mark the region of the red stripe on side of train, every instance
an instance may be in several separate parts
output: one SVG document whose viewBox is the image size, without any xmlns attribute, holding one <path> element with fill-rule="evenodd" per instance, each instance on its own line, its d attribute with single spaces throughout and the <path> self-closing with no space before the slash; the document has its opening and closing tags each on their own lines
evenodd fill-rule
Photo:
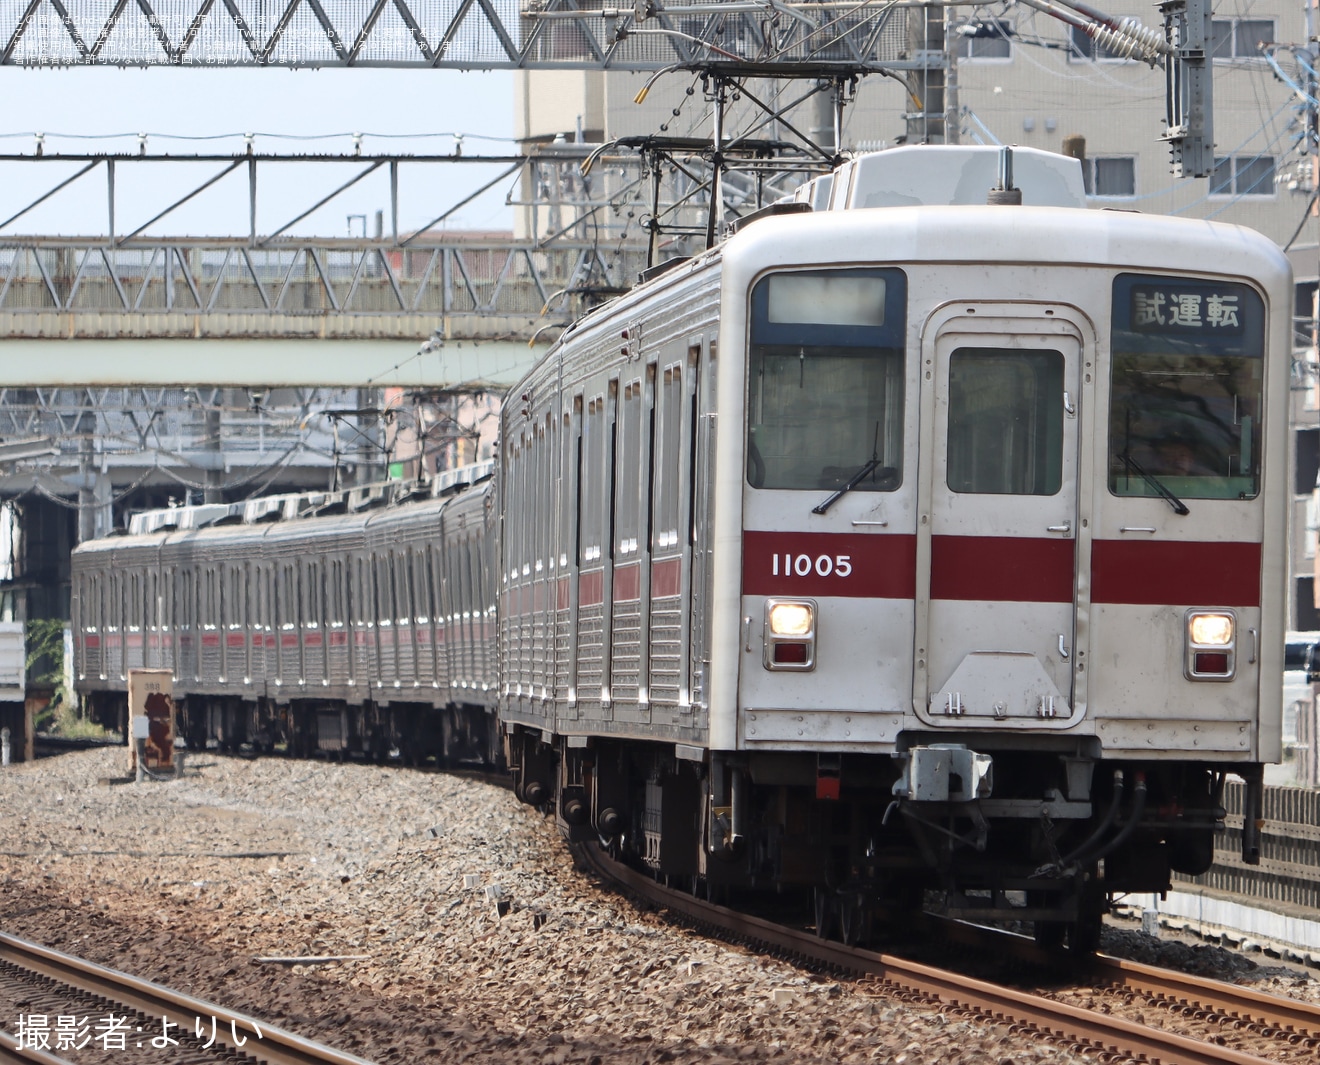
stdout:
<svg viewBox="0 0 1320 1065">
<path fill-rule="evenodd" d="M 1200 542 L 1095 540 L 1092 545 L 1092 602 L 1139 605 L 1180 604 L 1231 607 L 1256 607 L 1260 606 L 1261 544 L 1250 542 Z"/>
<path fill-rule="evenodd" d="M 652 599 L 671 597 L 679 595 L 681 590 L 681 558 L 672 558 L 654 562 L 652 568 L 652 584 L 651 595 Z"/>
<path fill-rule="evenodd" d="M 915 595 L 916 537 L 908 534 L 870 534 L 746 531 L 743 535 L 743 591 L 745 595 L 913 599 Z"/>
<path fill-rule="evenodd" d="M 1039 602 L 1071 603 L 1074 597 L 1075 543 L 1072 539 L 1061 539 L 937 535 L 932 537 L 931 599 L 962 601 Z"/>
<path fill-rule="evenodd" d="M 598 570 L 582 572 L 579 577 L 579 602 L 581 606 L 597 605 L 603 602 L 603 570 Z"/>
<path fill-rule="evenodd" d="M 556 609 L 561 611 L 569 609 L 571 602 L 571 597 L 570 578 L 565 576 L 557 578 L 556 601 Z"/>
<path fill-rule="evenodd" d="M 616 566 L 614 571 L 613 598 L 614 602 L 628 602 L 640 600 L 640 562 L 622 565 Z"/>
</svg>

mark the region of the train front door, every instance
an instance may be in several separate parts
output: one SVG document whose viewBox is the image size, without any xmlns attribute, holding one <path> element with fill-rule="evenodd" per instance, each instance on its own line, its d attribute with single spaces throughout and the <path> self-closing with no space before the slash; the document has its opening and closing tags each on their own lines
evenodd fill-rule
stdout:
<svg viewBox="0 0 1320 1065">
<path fill-rule="evenodd" d="M 1074 682 L 1084 661 L 1084 625 L 1077 560 L 1089 554 L 1089 529 L 1079 505 L 1079 428 L 1083 419 L 1081 381 L 1092 373 L 1083 367 L 1084 331 L 1061 307 L 958 305 L 927 325 L 922 351 L 921 453 L 933 459 L 921 467 L 918 515 L 914 711 L 927 725 L 947 729 L 1069 726 L 1084 713 L 1084 694 Z"/>
</svg>

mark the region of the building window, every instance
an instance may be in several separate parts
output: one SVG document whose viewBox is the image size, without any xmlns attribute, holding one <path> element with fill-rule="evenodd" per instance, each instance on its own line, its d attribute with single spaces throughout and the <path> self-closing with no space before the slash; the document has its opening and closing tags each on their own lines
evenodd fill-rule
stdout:
<svg viewBox="0 0 1320 1065">
<path fill-rule="evenodd" d="M 1131 156 L 1090 157 L 1081 161 L 1085 191 L 1088 196 L 1103 197 L 1135 197 L 1135 157 Z"/>
<path fill-rule="evenodd" d="M 1273 156 L 1259 155 L 1247 156 L 1217 157 L 1210 180 L 1210 196 L 1273 196 L 1275 192 L 1275 160 Z"/>
<path fill-rule="evenodd" d="M 1315 631 L 1320 628 L 1320 612 L 1315 601 L 1315 582 L 1313 577 L 1298 577 L 1295 583 L 1295 600 L 1296 614 L 1295 625 L 1297 631 Z"/>
<path fill-rule="evenodd" d="M 1298 429 L 1295 434 L 1295 452 L 1296 456 L 1294 494 L 1312 497 L 1320 480 L 1320 429 Z M 1314 528 L 1314 524 L 1308 521 L 1308 528 Z"/>
<path fill-rule="evenodd" d="M 1013 34 L 1011 23 L 990 19 L 965 23 L 957 28 L 962 37 L 958 49 L 958 54 L 961 59 L 991 59 L 1006 60 L 1011 59 L 1011 38 Z"/>
<path fill-rule="evenodd" d="M 1070 26 L 1071 46 L 1068 55 L 1070 61 L 1080 61 L 1093 60 L 1117 62 L 1129 61 L 1127 57 L 1103 45 L 1099 44 L 1080 27 Z"/>
<path fill-rule="evenodd" d="M 1261 58 L 1263 46 L 1274 43 L 1274 24 L 1272 20 L 1249 19 L 1213 19 L 1212 24 L 1212 57 L 1216 59 L 1243 58 L 1247 59 Z"/>
</svg>

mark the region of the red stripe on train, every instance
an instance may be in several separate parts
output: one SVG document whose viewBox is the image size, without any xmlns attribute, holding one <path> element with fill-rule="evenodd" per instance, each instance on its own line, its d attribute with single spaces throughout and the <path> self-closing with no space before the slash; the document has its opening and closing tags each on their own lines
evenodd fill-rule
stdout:
<svg viewBox="0 0 1320 1065">
<path fill-rule="evenodd" d="M 743 539 L 743 591 L 745 595 L 915 599 L 916 536 L 907 534 L 868 534 L 747 531 Z"/>
<path fill-rule="evenodd" d="M 623 565 L 616 566 L 614 570 L 613 595 L 613 602 L 625 602 L 638 601 L 640 597 L 640 563 L 630 563 Z"/>
<path fill-rule="evenodd" d="M 652 584 L 651 595 L 652 599 L 670 597 L 679 595 L 681 590 L 681 558 L 672 558 L 654 562 L 652 568 Z"/>
<path fill-rule="evenodd" d="M 931 599 L 965 601 L 1038 602 L 1071 603 L 1074 597 L 1075 543 L 1072 539 L 1057 539 L 936 535 L 932 537 Z"/>
<path fill-rule="evenodd" d="M 597 605 L 603 602 L 603 570 L 594 570 L 587 572 L 582 572 L 579 577 L 579 602 L 581 606 L 588 606 Z"/>
<path fill-rule="evenodd" d="M 1234 607 L 1256 607 L 1260 606 L 1261 544 L 1249 542 L 1200 542 L 1095 540 L 1092 546 L 1092 602 L 1099 603 L 1142 605 L 1174 604 Z"/>
</svg>

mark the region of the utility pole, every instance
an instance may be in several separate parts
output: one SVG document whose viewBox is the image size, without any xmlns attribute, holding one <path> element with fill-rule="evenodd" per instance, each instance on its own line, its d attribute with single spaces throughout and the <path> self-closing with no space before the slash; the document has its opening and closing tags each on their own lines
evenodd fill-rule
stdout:
<svg viewBox="0 0 1320 1065">
<path fill-rule="evenodd" d="M 954 8 L 949 7 L 943 24 L 945 67 L 945 86 L 944 131 L 945 143 L 953 145 L 960 143 L 961 120 L 959 94 L 959 63 L 962 38 L 959 34 L 952 32 Z"/>
<path fill-rule="evenodd" d="M 906 115 L 906 141 L 910 144 L 937 144 L 946 142 L 946 53 L 945 10 L 943 6 L 926 5 L 908 10 L 908 55 L 925 61 L 909 75 L 909 109 Z"/>
</svg>

